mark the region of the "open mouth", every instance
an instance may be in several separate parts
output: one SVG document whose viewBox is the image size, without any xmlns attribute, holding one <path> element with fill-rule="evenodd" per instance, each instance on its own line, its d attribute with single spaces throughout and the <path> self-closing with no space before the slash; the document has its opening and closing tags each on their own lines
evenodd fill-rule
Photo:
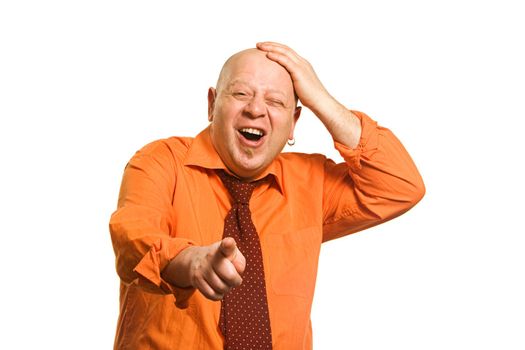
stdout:
<svg viewBox="0 0 525 350">
<path fill-rule="evenodd" d="M 243 128 L 239 130 L 239 131 L 244 138 L 251 141 L 258 141 L 264 136 L 264 132 L 262 130 L 251 128 Z"/>
</svg>

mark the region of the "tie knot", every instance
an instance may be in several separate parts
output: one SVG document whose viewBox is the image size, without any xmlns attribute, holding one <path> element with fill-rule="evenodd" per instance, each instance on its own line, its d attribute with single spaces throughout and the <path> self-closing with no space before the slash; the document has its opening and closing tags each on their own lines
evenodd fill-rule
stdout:
<svg viewBox="0 0 525 350">
<path fill-rule="evenodd" d="M 241 180 L 229 174 L 222 170 L 218 171 L 218 175 L 234 200 L 238 204 L 248 204 L 252 194 L 259 181 L 255 182 L 248 183 Z"/>
</svg>

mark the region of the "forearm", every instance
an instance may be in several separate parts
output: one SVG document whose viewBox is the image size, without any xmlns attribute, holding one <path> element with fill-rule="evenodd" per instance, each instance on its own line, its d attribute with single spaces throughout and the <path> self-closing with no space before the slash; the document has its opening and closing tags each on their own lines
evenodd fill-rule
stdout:
<svg viewBox="0 0 525 350">
<path fill-rule="evenodd" d="M 178 254 L 193 244 L 191 240 L 185 237 L 179 237 L 173 230 L 174 225 L 172 212 L 174 208 L 171 202 L 176 183 L 175 160 L 169 148 L 163 143 L 153 143 L 141 150 L 133 157 L 125 168 L 119 198 L 118 209 L 112 216 L 109 224 L 114 249 L 116 256 L 116 265 L 117 271 L 123 283 L 128 284 L 133 284 L 152 293 L 170 294 L 174 292 L 169 282 L 163 280 L 160 273 Z"/>
<path fill-rule="evenodd" d="M 192 286 L 190 275 L 191 261 L 190 259 L 192 252 L 196 247 L 188 247 L 182 251 L 170 261 L 161 273 L 162 278 L 167 282 L 172 285 L 181 288 L 193 287 Z"/>
<path fill-rule="evenodd" d="M 324 241 L 329 240 L 373 226 L 400 215 L 415 205 L 423 196 L 425 192 L 425 187 L 420 174 L 410 156 L 401 143 L 390 130 L 380 126 L 362 112 L 352 112 L 361 120 L 362 130 L 362 136 L 358 148 L 352 149 L 337 143 L 336 147 L 346 162 L 338 164 L 327 162 L 325 172 L 325 197 L 323 201 L 327 207 L 325 211 L 324 222 Z"/>
<path fill-rule="evenodd" d="M 163 215 L 154 211 L 150 208 L 131 206 L 122 208 L 112 215 L 110 223 L 110 229 L 113 246 L 116 256 L 116 266 L 117 272 L 122 281 L 127 284 L 133 283 L 140 287 L 153 293 L 171 293 L 170 283 L 162 279 L 160 272 L 181 252 L 193 244 L 190 240 L 183 238 L 171 237 L 168 232 L 169 228 L 164 225 L 157 226 L 154 223 L 163 221 Z"/>
<path fill-rule="evenodd" d="M 359 143 L 361 135 L 361 122 L 353 113 L 327 93 L 321 97 L 316 101 L 315 105 L 310 107 L 313 113 L 318 117 L 328 130 L 334 140 L 352 149 L 356 148 Z"/>
<path fill-rule="evenodd" d="M 350 167 L 350 175 L 357 186 L 357 190 L 377 200 L 381 198 L 396 202 L 409 202 L 414 204 L 424 195 L 424 184 L 417 168 L 410 155 L 397 137 L 389 129 L 379 125 L 365 114 L 355 111 L 361 120 L 362 128 L 362 137 L 359 149 L 348 151 L 338 147 L 344 159 Z M 389 206 L 394 205 L 390 202 Z"/>
</svg>

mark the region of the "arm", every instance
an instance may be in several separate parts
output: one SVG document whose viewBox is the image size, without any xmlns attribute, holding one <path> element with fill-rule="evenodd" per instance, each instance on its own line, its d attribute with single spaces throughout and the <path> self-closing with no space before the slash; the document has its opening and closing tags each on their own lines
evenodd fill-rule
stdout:
<svg viewBox="0 0 525 350">
<path fill-rule="evenodd" d="M 361 138 L 358 145 L 355 149 L 351 149 L 335 141 L 335 146 L 346 162 L 338 164 L 328 160 L 325 164 L 324 193 L 323 201 L 324 213 L 324 240 L 330 240 L 374 226 L 399 216 L 417 204 L 424 195 L 425 187 L 422 179 L 412 159 L 401 143 L 389 129 L 380 126 L 365 114 L 360 112 L 353 113 L 361 119 L 362 129 Z"/>
<path fill-rule="evenodd" d="M 172 229 L 175 225 L 172 214 L 178 204 L 172 204 L 172 197 L 177 181 L 176 161 L 166 144 L 158 142 L 147 146 L 133 157 L 126 167 L 122 182 L 117 211 L 111 217 L 110 230 L 116 257 L 117 272 L 124 283 L 134 284 L 151 293 L 174 294 L 178 306 L 184 307 L 196 287 L 207 298 L 214 300 L 221 299 L 224 294 L 242 282 L 241 276 L 245 266 L 245 259 L 237 248 L 234 239 L 227 238 L 208 246 L 195 246 L 190 240 L 176 236 Z"/>
<path fill-rule="evenodd" d="M 173 215 L 172 195 L 177 182 L 176 165 L 168 146 L 163 142 L 155 142 L 143 148 L 130 160 L 125 169 L 119 194 L 118 207 L 111 217 L 109 226 L 114 250 L 116 257 L 116 266 L 117 272 L 122 282 L 128 284 L 133 284 L 151 293 L 168 294 L 174 294 L 177 301 L 185 299 L 192 293 L 188 290 L 176 289 L 172 284 L 162 278 L 160 273 L 170 261 L 180 252 L 194 244 L 190 240 L 175 236 L 173 229 L 175 225 Z"/>
<path fill-rule="evenodd" d="M 365 114 L 348 110 L 328 93 L 318 78 L 309 62 L 284 45 L 270 42 L 256 44 L 259 49 L 267 52 L 267 57 L 277 62 L 287 69 L 292 79 L 296 93 L 303 104 L 310 109 L 323 123 L 335 141 L 335 145 L 346 162 L 338 165 L 328 160 L 325 165 L 325 173 L 323 205 L 324 241 L 340 237 L 384 222 L 402 214 L 412 207 L 423 197 L 425 190 L 423 182 L 415 165 L 401 143 L 390 130 L 379 126 Z"/>
</svg>

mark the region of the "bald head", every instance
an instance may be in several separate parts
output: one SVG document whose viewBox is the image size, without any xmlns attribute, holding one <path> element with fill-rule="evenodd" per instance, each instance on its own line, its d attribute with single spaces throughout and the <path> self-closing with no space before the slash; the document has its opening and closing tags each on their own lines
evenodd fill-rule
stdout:
<svg viewBox="0 0 525 350">
<path fill-rule="evenodd" d="M 247 73 L 255 74 L 262 78 L 266 78 L 269 83 L 273 82 L 291 93 L 297 104 L 297 97 L 293 88 L 292 80 L 287 70 L 278 63 L 267 58 L 265 52 L 255 48 L 251 48 L 236 53 L 226 60 L 220 72 L 216 87 L 217 93 L 221 94 L 223 90 L 233 83 L 237 82 L 238 79 Z"/>
<path fill-rule="evenodd" d="M 235 54 L 226 61 L 221 71 L 216 88 L 208 89 L 208 119 L 210 123 L 210 136 L 214 147 L 226 167 L 240 178 L 254 180 L 261 176 L 268 167 L 282 150 L 288 140 L 293 138 L 293 132 L 302 107 L 297 107 L 294 98 L 294 87 L 291 76 L 283 66 L 276 62 L 268 59 L 265 52 L 255 49 L 248 49 Z"/>
</svg>

